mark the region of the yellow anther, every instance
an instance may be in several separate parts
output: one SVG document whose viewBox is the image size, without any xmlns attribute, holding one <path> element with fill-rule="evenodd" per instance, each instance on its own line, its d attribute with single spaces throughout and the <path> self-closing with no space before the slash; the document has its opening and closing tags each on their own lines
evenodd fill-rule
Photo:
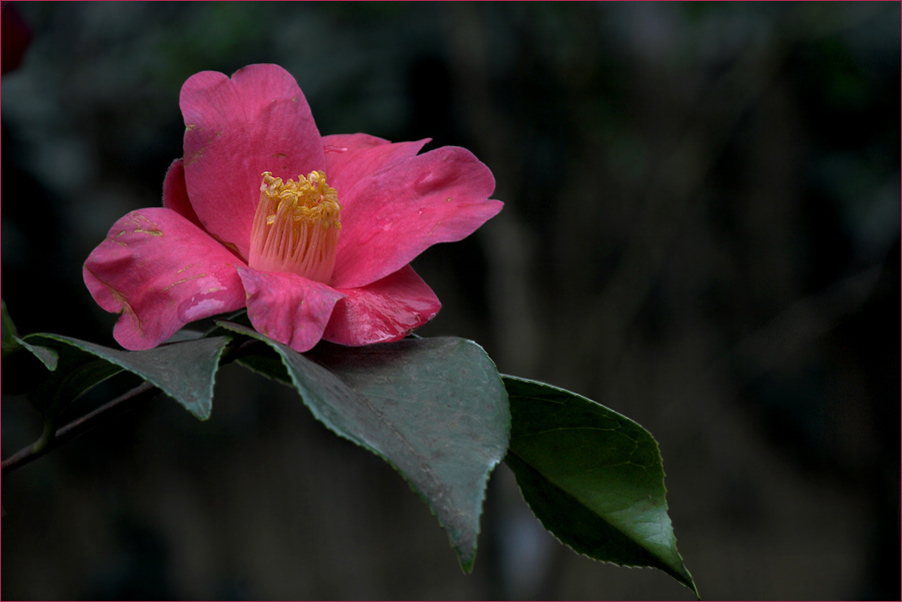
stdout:
<svg viewBox="0 0 902 602">
<path fill-rule="evenodd" d="M 340 207 L 335 189 L 328 185 L 323 171 L 313 171 L 306 178 L 300 174 L 297 181 L 290 179 L 284 181 L 268 172 L 262 174 L 261 192 L 252 229 L 249 262 L 250 267 L 266 271 L 291 272 L 312 280 L 328 284 L 331 279 L 335 263 L 335 254 L 340 226 Z"/>
</svg>

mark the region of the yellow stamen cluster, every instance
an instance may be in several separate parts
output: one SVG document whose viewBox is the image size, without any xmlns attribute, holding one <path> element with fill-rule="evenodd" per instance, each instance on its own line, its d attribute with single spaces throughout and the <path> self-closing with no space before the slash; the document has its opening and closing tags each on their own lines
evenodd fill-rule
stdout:
<svg viewBox="0 0 902 602">
<path fill-rule="evenodd" d="M 299 174 L 297 183 L 291 179 L 285 181 L 264 171 L 260 197 L 253 224 L 248 262 L 250 267 L 266 271 L 291 272 L 312 280 L 328 284 L 334 270 L 337 242 L 340 229 L 340 207 L 335 189 L 329 186 L 322 171 L 313 171 L 306 178 Z"/>
</svg>

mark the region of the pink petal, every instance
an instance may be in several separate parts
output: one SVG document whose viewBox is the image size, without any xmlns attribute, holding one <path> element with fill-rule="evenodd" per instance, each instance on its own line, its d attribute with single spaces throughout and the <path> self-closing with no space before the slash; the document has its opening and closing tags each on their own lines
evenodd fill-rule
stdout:
<svg viewBox="0 0 902 602">
<path fill-rule="evenodd" d="M 172 163 L 165 176 L 163 188 L 163 206 L 176 212 L 200 228 L 204 228 L 190 203 L 188 196 L 185 180 L 184 163 L 182 159 L 177 159 Z"/>
<path fill-rule="evenodd" d="M 188 322 L 241 308 L 245 303 L 244 289 L 234 267 L 241 264 L 235 257 L 196 226 L 172 210 L 165 208 L 149 208 L 132 211 L 115 223 L 102 243 L 90 254 L 83 267 L 84 281 L 95 301 L 106 311 L 122 313 L 114 329 L 114 337 L 123 347 L 133 350 L 152 348 L 167 339 Z"/>
<path fill-rule="evenodd" d="M 501 210 L 503 202 L 488 199 L 494 188 L 494 179 L 489 169 L 464 148 L 443 147 L 424 154 L 396 161 L 377 172 L 360 179 L 348 190 L 340 194 L 342 231 L 338 242 L 336 267 L 333 276 L 333 286 L 342 289 L 364 286 L 399 270 L 427 248 L 436 243 L 458 241 L 470 234 Z"/>
<path fill-rule="evenodd" d="M 357 181 L 381 170 L 399 160 L 415 156 L 430 139 L 425 139 L 414 142 L 393 143 L 377 137 L 359 133 L 355 134 L 323 136 L 326 164 L 326 175 L 328 183 L 338 191 L 339 202 L 344 206 L 342 196 L 343 191 L 349 191 Z"/>
<path fill-rule="evenodd" d="M 339 290 L 347 296 L 337 303 L 323 337 L 327 340 L 344 345 L 357 346 L 399 340 L 434 317 L 442 305 L 428 285 L 408 266 L 380 280 L 361 288 Z"/>
<path fill-rule="evenodd" d="M 240 69 L 229 79 L 224 74 L 208 71 L 196 74 L 187 80 L 181 90 L 180 104 L 186 126 L 184 141 L 184 162 L 187 192 L 193 207 L 205 229 L 243 257 L 247 258 L 252 223 L 263 173 L 270 170 L 276 177 L 294 178 L 325 167 L 322 142 L 306 100 L 293 77 L 279 66 L 259 64 Z"/>
<path fill-rule="evenodd" d="M 267 272 L 241 267 L 238 272 L 247 293 L 248 317 L 257 331 L 300 352 L 310 350 L 320 339 L 336 304 L 344 295 L 324 284 L 312 281 L 292 273 L 276 272 Z"/>
</svg>

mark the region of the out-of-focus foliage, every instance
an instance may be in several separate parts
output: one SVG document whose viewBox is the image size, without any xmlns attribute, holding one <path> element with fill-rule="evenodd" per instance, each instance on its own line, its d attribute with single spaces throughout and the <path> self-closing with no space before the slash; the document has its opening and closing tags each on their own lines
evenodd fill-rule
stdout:
<svg viewBox="0 0 902 602">
<path fill-rule="evenodd" d="M 21 335 L 42 330 L 109 344 L 112 318 L 93 307 L 80 279 L 82 260 L 126 210 L 159 204 L 163 174 L 183 145 L 177 93 L 185 78 L 204 68 L 230 73 L 251 61 L 278 62 L 298 78 L 324 134 L 361 131 L 396 140 L 427 138 L 468 147 L 493 170 L 506 209 L 474 239 L 432 249 L 414 264 L 442 300 L 444 309 L 422 334 L 450 334 L 478 340 L 503 372 L 553 382 L 622 411 L 655 434 L 664 453 L 670 511 L 683 554 L 707 598 L 898 598 L 899 416 L 898 387 L 900 15 L 898 3 L 137 3 L 24 3 L 16 6 L 35 36 L 21 66 L 3 76 L 2 295 Z M 327 433 L 275 385 L 225 369 L 217 380 L 217 409 L 205 425 L 168 403 L 129 413 L 115 431 L 96 431 L 4 480 L 3 596 L 10 598 L 297 598 L 692 597 L 662 574 L 615 569 L 572 555 L 544 533 L 526 508 L 509 472 L 500 470 L 489 486 L 479 560 L 472 576 L 462 576 L 433 517 L 387 466 Z M 3 456 L 32 441 L 41 428 L 23 400 L 3 395 Z M 72 408 L 79 413 L 115 393 L 112 380 Z"/>
</svg>

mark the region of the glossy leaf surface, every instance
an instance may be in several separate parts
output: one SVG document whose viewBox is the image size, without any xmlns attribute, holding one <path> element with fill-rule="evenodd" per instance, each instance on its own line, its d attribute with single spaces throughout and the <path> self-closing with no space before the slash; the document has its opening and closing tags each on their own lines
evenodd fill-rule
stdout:
<svg viewBox="0 0 902 602">
<path fill-rule="evenodd" d="M 509 453 L 505 460 L 514 472 L 525 499 L 541 523 L 561 541 L 576 551 L 598 560 L 627 566 L 659 568 L 697 593 L 694 583 L 678 552 L 666 501 L 662 461 L 655 439 L 637 423 L 595 402 L 571 392 L 538 382 L 505 376 L 504 381 L 509 395 L 512 417 L 512 429 Z"/>
</svg>

